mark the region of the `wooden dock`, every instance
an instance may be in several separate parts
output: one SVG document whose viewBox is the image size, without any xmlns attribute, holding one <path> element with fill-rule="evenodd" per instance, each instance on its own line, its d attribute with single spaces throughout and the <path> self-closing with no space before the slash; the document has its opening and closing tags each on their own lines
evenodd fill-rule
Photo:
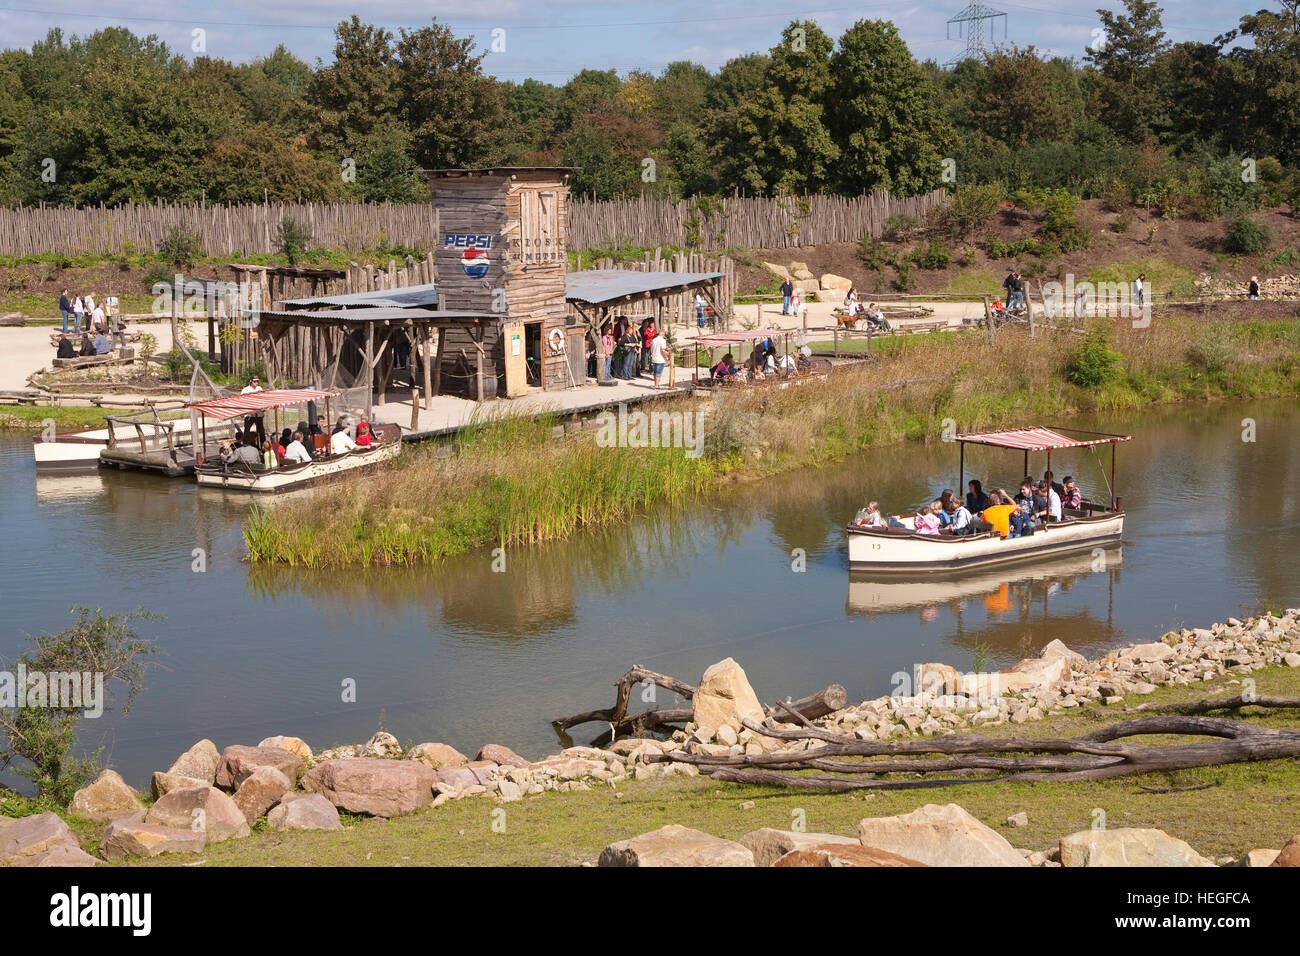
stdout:
<svg viewBox="0 0 1300 956">
<path fill-rule="evenodd" d="M 145 451 L 131 450 L 120 446 L 115 448 L 105 448 L 100 453 L 100 466 L 115 466 L 121 469 L 134 469 L 158 472 L 168 477 L 181 477 L 194 473 L 195 459 L 188 449 Z"/>
</svg>

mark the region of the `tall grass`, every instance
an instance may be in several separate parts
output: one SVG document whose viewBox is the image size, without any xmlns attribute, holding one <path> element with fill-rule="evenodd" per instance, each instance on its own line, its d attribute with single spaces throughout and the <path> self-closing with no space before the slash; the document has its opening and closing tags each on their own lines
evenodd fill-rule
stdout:
<svg viewBox="0 0 1300 956">
<path fill-rule="evenodd" d="M 1092 390 L 1073 385 L 1066 378 L 1082 347 L 1082 336 L 1065 333 L 1044 334 L 1030 342 L 1022 330 L 1001 329 L 990 344 L 982 331 L 915 338 L 906 348 L 882 354 L 878 362 L 786 388 L 738 387 L 708 398 L 665 400 L 656 411 L 705 411 L 703 456 L 691 458 L 680 448 L 600 447 L 590 427 L 554 435 L 558 419 L 483 415 L 455 437 L 449 458 L 433 446 L 408 446 L 397 461 L 359 482 L 326 485 L 309 496 L 254 511 L 243 529 L 250 560 L 308 566 L 423 565 L 481 547 L 529 545 L 563 538 L 585 528 L 609 527 L 692 501 L 731 480 L 752 479 L 836 461 L 865 448 L 908 440 L 940 441 L 948 418 L 964 430 L 1037 422 L 1065 423 L 1072 414 L 1194 399 L 1292 394 L 1300 390 L 1299 333 L 1294 322 L 1246 322 L 1208 331 L 1202 319 L 1161 319 L 1145 330 L 1121 324 L 1112 335 L 1123 365 L 1118 377 Z"/>
</svg>

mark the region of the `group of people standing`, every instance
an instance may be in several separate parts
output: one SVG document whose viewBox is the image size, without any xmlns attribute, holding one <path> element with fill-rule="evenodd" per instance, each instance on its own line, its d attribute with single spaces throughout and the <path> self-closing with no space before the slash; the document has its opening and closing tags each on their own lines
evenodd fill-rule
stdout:
<svg viewBox="0 0 1300 956">
<path fill-rule="evenodd" d="M 1031 535 L 1048 522 L 1064 520 L 1066 510 L 1079 510 L 1082 505 L 1081 491 L 1072 476 L 1066 476 L 1060 484 L 1049 469 L 1039 481 L 1027 476 L 1022 480 L 1018 493 L 1013 496 L 1001 488 L 986 493 L 978 479 L 970 480 L 964 502 L 950 489 L 945 489 L 937 499 L 919 509 L 914 519 L 914 531 L 919 534 L 934 535 L 975 534 L 992 530 L 1005 539 Z M 907 527 L 899 516 L 883 517 L 877 501 L 872 501 L 855 516 L 853 524 L 860 527 Z"/>
<path fill-rule="evenodd" d="M 59 298 L 62 326 L 55 356 L 65 359 L 110 354 L 116 341 L 121 348 L 126 348 L 125 325 L 119 313 L 107 310 L 94 293 L 84 296 L 69 297 L 68 289 L 63 289 Z M 74 335 L 81 333 L 79 347 L 68 338 L 70 332 Z"/>
<path fill-rule="evenodd" d="M 663 374 L 670 359 L 667 340 L 652 318 L 645 318 L 638 325 L 632 317 L 620 316 L 612 323 L 606 322 L 602 329 L 602 356 L 606 379 L 619 378 L 631 380 L 639 378 L 643 371 L 649 371 L 653 378 L 653 388 L 660 388 Z"/>
</svg>

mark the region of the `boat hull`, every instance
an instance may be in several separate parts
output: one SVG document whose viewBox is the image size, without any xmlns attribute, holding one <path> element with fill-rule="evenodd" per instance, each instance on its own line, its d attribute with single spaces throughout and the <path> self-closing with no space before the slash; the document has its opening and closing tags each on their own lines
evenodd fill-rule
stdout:
<svg viewBox="0 0 1300 956">
<path fill-rule="evenodd" d="M 33 438 L 33 453 L 36 470 L 40 472 L 81 471 L 93 471 L 99 466 L 99 453 L 107 447 L 108 435 L 106 428 L 87 432 L 56 435 L 52 441 L 39 437 Z"/>
<path fill-rule="evenodd" d="M 200 465 L 195 468 L 196 481 L 202 487 L 259 494 L 275 494 L 297 489 L 342 475 L 364 470 L 397 457 L 401 449 L 401 441 L 393 441 L 365 450 L 357 450 L 342 456 L 269 471 Z"/>
<path fill-rule="evenodd" d="M 847 530 L 850 570 L 892 573 L 935 573 L 1006 564 L 1100 546 L 1121 539 L 1125 512 L 1119 511 L 1054 523 L 1030 536 L 1004 539 L 992 533 L 970 536 L 923 535 L 896 529 L 868 529 L 849 526 Z"/>
</svg>

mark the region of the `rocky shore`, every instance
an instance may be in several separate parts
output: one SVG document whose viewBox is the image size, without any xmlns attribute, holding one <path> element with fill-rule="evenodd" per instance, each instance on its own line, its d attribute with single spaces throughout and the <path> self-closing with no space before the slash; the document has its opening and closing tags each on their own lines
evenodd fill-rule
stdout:
<svg viewBox="0 0 1300 956">
<path fill-rule="evenodd" d="M 221 750 L 210 740 L 201 740 L 152 778 L 148 801 L 109 769 L 73 797 L 67 813 L 104 826 L 94 855 L 86 852 L 61 816 L 49 812 L 18 819 L 0 818 L 0 863 L 23 866 L 81 866 L 168 854 L 197 854 L 209 844 L 246 837 L 263 821 L 272 830 L 342 830 L 341 813 L 389 818 L 473 797 L 508 804 L 540 793 L 590 790 L 658 776 L 696 776 L 698 767 L 672 758 L 674 754 L 739 755 L 822 746 L 818 740 L 784 741 L 743 728 L 741 720 L 794 729 L 767 716 L 739 664 L 729 658 L 708 668 L 692 701 L 692 721 L 666 739 L 618 739 L 606 749 L 575 746 L 533 762 L 500 744 L 485 744 L 471 758 L 444 743 L 426 742 L 408 748 L 382 730 L 364 743 L 315 752 L 300 737 L 278 736 Z M 1057 640 L 1004 672 L 964 675 L 948 665 L 926 662 L 897 682 L 896 693 L 843 708 L 813 722 L 825 731 L 860 740 L 890 740 L 1034 720 L 1083 706 L 1121 707 L 1158 688 L 1226 678 L 1253 692 L 1252 672 L 1271 665 L 1300 667 L 1300 609 L 1166 633 L 1160 641 L 1121 648 L 1089 661 Z M 1021 852 L 960 807 L 929 804 L 908 815 L 861 820 L 858 838 L 760 829 L 733 843 L 682 827 L 668 827 L 608 846 L 600 865 L 1068 865 L 1215 865 L 1181 842 L 1156 830 L 1103 830 L 1064 835 L 1053 854 Z M 1280 850 L 1245 850 L 1239 865 L 1300 865 L 1299 837 Z"/>
</svg>

